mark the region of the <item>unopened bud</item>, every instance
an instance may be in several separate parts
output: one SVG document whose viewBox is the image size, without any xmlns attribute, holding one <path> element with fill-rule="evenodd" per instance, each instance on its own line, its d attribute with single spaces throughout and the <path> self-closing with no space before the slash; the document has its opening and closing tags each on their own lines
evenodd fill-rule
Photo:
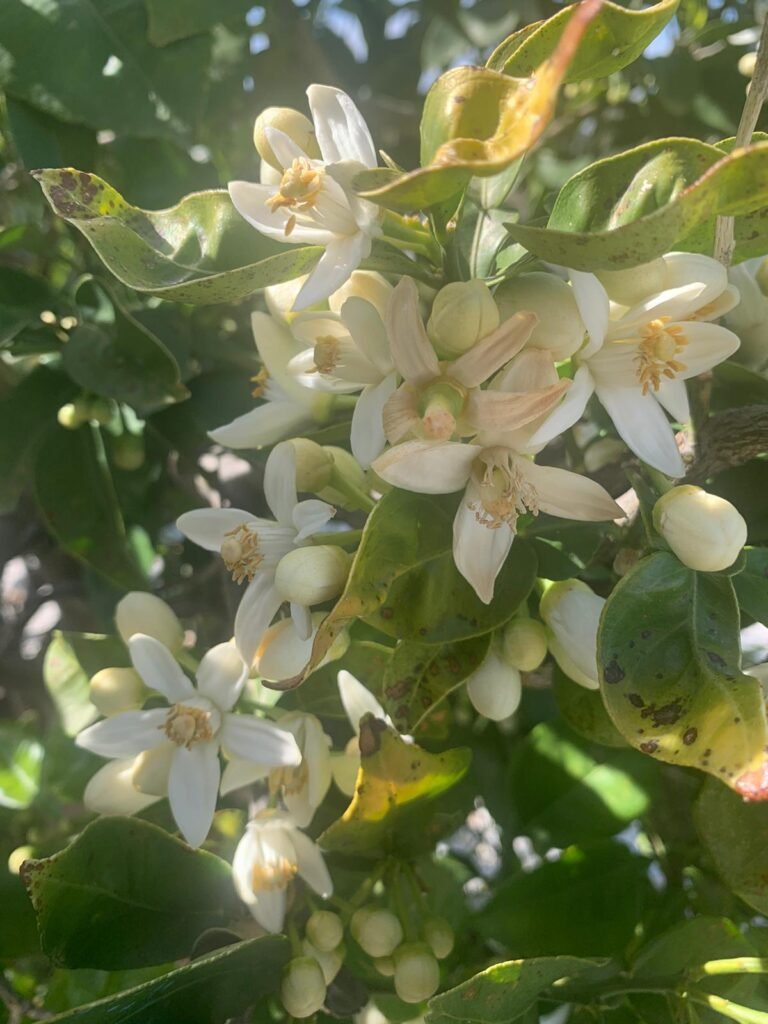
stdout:
<svg viewBox="0 0 768 1024">
<path fill-rule="evenodd" d="M 591 443 L 584 453 L 584 467 L 588 473 L 593 474 L 614 463 L 626 453 L 626 446 L 619 439 L 604 437 Z"/>
<path fill-rule="evenodd" d="M 372 304 L 383 320 L 393 288 L 380 273 L 371 271 L 355 270 L 344 284 L 328 298 L 328 303 L 331 311 L 338 314 L 347 299 L 353 297 L 363 298 Z"/>
<path fill-rule="evenodd" d="M 318 493 L 330 484 L 334 466 L 334 459 L 332 454 L 328 452 L 321 446 L 310 439 L 297 437 L 290 440 L 295 454 L 296 480 L 297 489 L 302 492 Z"/>
<path fill-rule="evenodd" d="M 495 294 L 496 301 L 503 321 L 518 312 L 525 311 L 534 312 L 538 319 L 526 346 L 551 350 L 554 360 L 565 359 L 576 352 L 584 341 L 585 327 L 580 315 L 573 292 L 567 282 L 553 274 L 541 272 L 534 272 L 521 275 L 500 285 Z"/>
<path fill-rule="evenodd" d="M 611 300 L 623 306 L 631 307 L 647 298 L 668 288 L 668 271 L 664 258 L 660 257 L 652 261 L 626 270 L 596 272 L 597 276 Z"/>
<path fill-rule="evenodd" d="M 547 652 L 546 631 L 542 623 L 527 617 L 520 617 L 511 620 L 503 629 L 501 646 L 502 658 L 506 664 L 519 671 L 531 672 L 538 668 L 545 659 Z"/>
<path fill-rule="evenodd" d="M 144 687 L 142 679 L 133 668 L 105 668 L 96 673 L 90 680 L 89 698 L 102 715 L 108 717 L 125 711 L 139 709 L 143 701 Z"/>
<path fill-rule="evenodd" d="M 311 915 L 307 922 L 305 931 L 310 942 L 321 952 L 328 952 L 336 948 L 343 940 L 344 930 L 341 918 L 333 912 L 322 910 L 318 910 Z"/>
<path fill-rule="evenodd" d="M 145 750 L 134 759 L 131 777 L 131 781 L 136 790 L 141 793 L 158 797 L 168 795 L 168 780 L 171 763 L 172 748 L 167 743 L 149 750 Z"/>
<path fill-rule="evenodd" d="M 546 624 L 549 649 L 563 672 L 571 679 L 588 689 L 597 689 L 599 685 L 597 662 L 597 633 L 600 617 L 605 601 L 591 590 L 588 585 L 576 579 L 553 583 L 541 599 L 539 610 L 542 618 Z"/>
<path fill-rule="evenodd" d="M 281 987 L 281 1000 L 287 1012 L 292 1016 L 301 1019 L 311 1016 L 323 1007 L 326 996 L 326 983 L 319 963 L 313 957 L 305 956 L 292 959 L 284 969 Z"/>
<path fill-rule="evenodd" d="M 742 55 L 739 59 L 737 66 L 739 73 L 744 76 L 751 79 L 753 77 L 757 59 L 757 51 L 752 51 Z"/>
<path fill-rule="evenodd" d="M 115 620 L 118 632 L 126 644 L 133 635 L 140 633 L 153 637 L 174 653 L 182 648 L 184 632 L 181 623 L 169 605 L 155 595 L 143 592 L 130 592 L 118 603 L 115 613 Z"/>
<path fill-rule="evenodd" d="M 440 975 L 438 963 L 428 945 L 421 943 L 408 943 L 403 945 L 396 951 L 394 959 L 395 963 L 394 984 L 397 995 L 406 1003 L 419 1003 L 431 997 L 439 987 Z"/>
<path fill-rule="evenodd" d="M 390 956 L 375 958 L 373 961 L 374 966 L 379 973 L 385 977 L 393 977 L 395 972 L 394 958 Z"/>
<path fill-rule="evenodd" d="M 260 113 L 254 124 L 253 141 L 258 154 L 267 164 L 282 171 L 282 164 L 277 158 L 269 141 L 267 129 L 276 129 L 288 136 L 308 156 L 316 158 L 320 155 L 313 124 L 304 114 L 292 108 L 282 107 L 269 107 Z"/>
<path fill-rule="evenodd" d="M 403 930 L 399 919 L 389 910 L 377 908 L 364 908 L 364 913 L 359 917 L 353 916 L 353 935 L 362 949 L 372 957 L 377 958 L 390 956 L 403 940 Z"/>
<path fill-rule="evenodd" d="M 76 429 L 89 420 L 91 403 L 90 399 L 83 396 L 78 398 L 72 403 L 68 403 L 60 407 L 57 414 L 57 418 L 59 425 L 67 429 Z"/>
<path fill-rule="evenodd" d="M 343 481 L 356 490 L 366 492 L 367 487 L 365 472 L 351 453 L 345 449 L 335 446 L 323 446 L 323 450 L 332 456 L 334 464 L 334 477 Z M 321 499 L 335 506 L 346 508 L 348 501 L 347 496 L 331 484 L 317 493 Z"/>
<path fill-rule="evenodd" d="M 696 571 L 713 572 L 723 570 L 732 565 L 747 542 L 747 526 L 743 517 L 729 501 L 693 485 L 681 485 L 670 490 L 656 502 L 653 512 L 653 525 L 683 564 Z"/>
<path fill-rule="evenodd" d="M 515 712 L 521 700 L 522 688 L 520 675 L 518 671 L 502 661 L 495 652 L 491 651 L 476 671 L 469 676 L 466 682 L 468 696 L 477 713 L 493 721 L 500 721 L 507 718 Z"/>
<path fill-rule="evenodd" d="M 306 955 L 316 960 L 321 969 L 326 985 L 330 985 L 343 965 L 346 952 L 344 945 L 339 945 L 335 948 L 327 951 L 321 951 L 308 940 L 304 939 L 302 943 L 303 950 Z"/>
<path fill-rule="evenodd" d="M 424 923 L 424 936 L 434 955 L 438 960 L 445 959 L 453 950 L 455 938 L 453 930 L 450 925 L 443 917 L 431 917 Z"/>
<path fill-rule="evenodd" d="M 111 445 L 111 453 L 112 461 L 116 467 L 128 472 L 135 471 L 143 466 L 146 456 L 143 438 L 126 433 L 114 439 Z"/>
<path fill-rule="evenodd" d="M 351 555 L 334 545 L 320 545 L 293 549 L 278 562 L 275 574 L 275 586 L 285 601 L 306 606 L 313 606 L 338 596 L 344 588 L 351 564 Z"/>
<path fill-rule="evenodd" d="M 439 355 L 447 359 L 455 358 L 468 350 L 478 341 L 496 329 L 500 322 L 499 310 L 487 285 L 478 279 L 466 282 L 453 282 L 443 287 L 435 297 L 427 326 L 428 335 Z"/>
</svg>

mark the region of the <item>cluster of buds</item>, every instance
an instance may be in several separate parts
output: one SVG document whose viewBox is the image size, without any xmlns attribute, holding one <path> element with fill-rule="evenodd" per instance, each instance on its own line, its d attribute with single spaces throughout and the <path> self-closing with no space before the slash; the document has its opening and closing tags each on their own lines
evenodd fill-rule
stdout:
<svg viewBox="0 0 768 1024">
<path fill-rule="evenodd" d="M 346 950 L 344 944 L 344 926 L 340 917 L 331 911 L 315 910 L 305 924 L 305 936 L 302 942 L 303 955 L 293 958 L 285 967 L 281 987 L 281 999 L 285 1010 L 297 1019 L 313 1016 L 325 1003 L 328 985 L 332 983 L 344 961 Z"/>
<path fill-rule="evenodd" d="M 492 638 L 488 653 L 479 667 L 467 678 L 466 689 L 470 702 L 479 715 L 493 721 L 502 721 L 510 717 L 518 708 L 522 694 L 522 673 L 532 672 L 539 668 L 546 657 L 548 649 L 546 631 L 541 622 L 522 614 L 514 618 Z"/>
</svg>

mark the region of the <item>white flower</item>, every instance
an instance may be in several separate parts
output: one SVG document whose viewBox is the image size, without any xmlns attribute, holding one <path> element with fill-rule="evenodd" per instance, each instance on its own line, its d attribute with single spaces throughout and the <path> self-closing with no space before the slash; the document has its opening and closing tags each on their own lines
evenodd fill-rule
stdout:
<svg viewBox="0 0 768 1024">
<path fill-rule="evenodd" d="M 382 420 L 383 408 L 396 386 L 397 377 L 384 324 L 376 307 L 364 298 L 352 295 L 342 304 L 339 315 L 332 313 L 300 314 L 293 321 L 292 330 L 297 339 L 307 347 L 290 361 L 289 369 L 304 387 L 332 393 L 360 393 L 354 409 L 351 428 L 351 448 L 358 462 L 366 469 L 386 444 Z"/>
<path fill-rule="evenodd" d="M 741 299 L 738 305 L 725 316 L 725 324 L 740 336 L 739 361 L 758 371 L 764 369 L 768 360 L 768 298 L 761 288 L 760 280 L 768 271 L 768 260 L 764 257 L 757 257 L 729 268 L 728 273 L 729 281 L 738 289 Z"/>
<path fill-rule="evenodd" d="M 376 154 L 369 131 L 358 109 L 347 94 L 331 87 L 311 85 L 307 94 L 322 159 L 313 159 L 283 132 L 273 128 L 265 128 L 265 135 L 273 154 L 283 171 L 278 188 L 240 181 L 230 182 L 229 195 L 238 212 L 261 233 L 281 241 L 324 246 L 325 251 L 299 292 L 294 308 L 303 309 L 327 297 L 342 285 L 370 252 L 373 237 L 380 233 L 380 211 L 375 205 L 357 197 L 351 186 L 352 179 L 359 171 L 376 167 Z"/>
<path fill-rule="evenodd" d="M 333 884 L 321 853 L 316 845 L 298 829 L 287 814 L 271 810 L 262 812 L 250 821 L 236 849 L 233 860 L 233 876 L 236 890 L 256 921 L 268 932 L 277 933 L 282 930 L 286 909 L 288 885 L 297 874 L 321 897 L 327 898 L 332 894 Z"/>
<path fill-rule="evenodd" d="M 236 583 L 248 582 L 236 615 L 234 630 L 237 648 L 249 665 L 264 633 L 284 599 L 275 584 L 275 570 L 282 557 L 323 527 L 334 514 L 333 507 L 317 499 L 298 501 L 295 478 L 295 452 L 289 441 L 274 447 L 267 460 L 264 477 L 264 496 L 276 520 L 267 520 L 240 509 L 201 509 L 182 514 L 177 521 L 177 526 L 189 539 L 210 551 L 218 551 Z M 293 605 L 291 611 L 300 635 L 305 638 L 312 631 L 307 608 Z"/>
<path fill-rule="evenodd" d="M 592 521 L 612 519 L 623 513 L 602 487 L 583 476 L 558 468 L 537 465 L 530 459 L 531 435 L 538 425 L 532 414 L 529 425 L 521 429 L 485 429 L 470 443 L 446 441 L 410 441 L 393 447 L 375 461 L 373 468 L 382 478 L 393 485 L 421 493 L 441 494 L 466 489 L 454 519 L 453 550 L 456 567 L 485 603 L 492 601 L 495 581 L 513 543 L 520 514 L 542 512 L 570 519 Z M 520 395 L 538 410 L 538 423 L 562 392 L 557 383 L 557 375 L 547 351 L 534 348 L 522 352 L 482 395 Z"/>
<path fill-rule="evenodd" d="M 597 664 L 597 635 L 600 617 L 606 601 L 594 593 L 588 585 L 576 578 L 552 584 L 545 593 L 540 603 L 540 614 L 546 624 L 549 648 L 560 668 L 569 678 L 588 689 L 599 689 L 599 676 Z"/>
<path fill-rule="evenodd" d="M 166 647 L 153 638 L 139 634 L 130 639 L 129 648 L 134 666 L 147 686 L 166 697 L 171 707 L 122 712 L 85 729 L 75 740 L 78 746 L 105 757 L 122 760 L 155 750 L 169 755 L 168 795 L 173 818 L 190 846 L 199 846 L 207 836 L 215 810 L 220 778 L 219 749 L 222 744 L 234 755 L 261 763 L 278 766 L 298 765 L 301 755 L 293 736 L 271 724 L 252 717 L 232 714 L 230 710 L 238 699 L 247 675 L 247 667 L 231 643 L 221 644 L 208 651 L 197 670 L 197 689 L 187 677 Z"/>
<path fill-rule="evenodd" d="M 350 796 L 354 794 L 358 772 L 360 767 L 359 734 L 360 720 L 369 713 L 391 725 L 391 720 L 377 699 L 356 677 L 346 670 L 340 670 L 337 676 L 338 689 L 343 707 L 354 733 L 343 752 L 332 755 L 332 771 L 333 779 L 339 789 L 346 795 Z"/>
<path fill-rule="evenodd" d="M 666 268 L 666 287 L 631 308 L 611 306 L 608 295 L 596 275 L 571 271 L 574 295 L 588 333 L 587 343 L 574 358 L 578 365 L 571 390 L 531 440 L 538 445 L 546 443 L 577 422 L 594 392 L 629 448 L 645 462 L 671 476 L 680 477 L 685 469 L 664 410 L 683 424 L 691 417 L 684 381 L 706 371 L 729 357 L 739 346 L 738 336 L 712 321 L 729 311 L 738 301 L 738 291 L 728 283 L 726 271 L 718 261 L 706 256 L 684 253 L 670 253 L 663 258 Z"/>
<path fill-rule="evenodd" d="M 271 445 L 326 419 L 330 410 L 331 396 L 312 391 L 300 385 L 288 370 L 288 362 L 300 351 L 287 325 L 264 313 L 254 312 L 251 319 L 255 342 L 262 364 L 262 370 L 254 382 L 253 396 L 264 400 L 256 408 L 209 432 L 210 439 L 232 449 L 249 449 Z"/>
<path fill-rule="evenodd" d="M 137 789 L 133 781 L 137 758 L 124 758 L 110 761 L 99 769 L 91 778 L 86 786 L 83 797 L 83 802 L 88 810 L 101 815 L 119 815 L 130 816 L 140 812 L 163 797 L 157 794 L 147 794 Z"/>
</svg>

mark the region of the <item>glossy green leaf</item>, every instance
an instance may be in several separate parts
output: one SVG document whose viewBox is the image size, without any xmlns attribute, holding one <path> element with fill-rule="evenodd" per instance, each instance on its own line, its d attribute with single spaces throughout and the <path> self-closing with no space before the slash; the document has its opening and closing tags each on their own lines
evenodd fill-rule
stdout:
<svg viewBox="0 0 768 1024">
<path fill-rule="evenodd" d="M 478 974 L 458 986 L 431 999 L 426 1024 L 450 1024 L 460 1021 L 482 1024 L 506 1024 L 519 1018 L 536 1003 L 538 998 L 556 982 L 577 977 L 603 966 L 607 961 L 566 956 L 526 959 L 497 964 Z"/>
<path fill-rule="evenodd" d="M 39 790 L 40 778 L 45 751 L 43 745 L 36 739 L 28 735 L 22 726 L 10 721 L 0 721 L 0 806 L 14 810 L 25 809 L 32 804 Z"/>
<path fill-rule="evenodd" d="M 99 670 L 106 667 L 129 667 L 130 662 L 125 645 L 116 637 L 99 634 L 64 632 L 55 630 L 46 651 L 43 666 L 43 677 L 46 688 L 56 707 L 64 732 L 69 736 L 74 736 L 100 716 L 89 698 L 89 679 Z"/>
<path fill-rule="evenodd" d="M 265 238 L 238 215 L 225 191 L 194 192 L 166 211 L 147 211 L 131 205 L 113 188 L 93 174 L 70 169 L 39 170 L 35 175 L 54 211 L 80 230 L 115 276 L 127 286 L 179 302 L 198 304 L 235 302 L 268 285 L 290 280 L 307 272 L 322 253 L 321 247 L 286 247 Z"/>
<path fill-rule="evenodd" d="M 560 192 L 546 228 L 509 223 L 509 235 L 540 258 L 585 271 L 628 268 L 653 259 L 676 248 L 711 253 L 716 215 L 735 216 L 736 261 L 764 253 L 768 240 L 768 143 L 761 143 L 723 157 L 722 150 L 693 139 L 667 139 L 648 143 L 619 155 L 597 161 L 570 179 Z"/>
<path fill-rule="evenodd" d="M 749 799 L 763 798 L 767 787 L 764 764 L 767 737 L 764 705 L 758 682 L 740 672 L 738 608 L 730 579 L 724 575 L 692 572 L 668 552 L 658 552 L 643 560 L 620 581 L 606 603 L 598 636 L 598 651 L 603 699 L 614 722 L 627 741 L 643 752 L 675 764 L 696 767 L 719 778 Z"/>
<path fill-rule="evenodd" d="M 124 589 L 143 589 L 145 581 L 129 549 L 125 528 L 98 430 L 88 424 L 74 431 L 55 427 L 46 434 L 34 466 L 34 481 L 35 495 L 44 523 L 63 548 Z"/>
<path fill-rule="evenodd" d="M 176 0 L 172 3 L 162 0 L 145 0 L 149 19 L 148 37 L 151 45 L 162 47 L 208 30 L 217 24 L 243 19 L 252 5 L 250 0 L 220 0 L 213 6 L 209 0 Z"/>
<path fill-rule="evenodd" d="M 25 327 L 39 324 L 39 316 L 41 312 L 59 307 L 61 302 L 44 279 L 12 267 L 0 266 L 0 347 L 7 345 Z"/>
<path fill-rule="evenodd" d="M 117 970 L 157 964 L 189 955 L 199 934 L 209 928 L 225 925 L 238 908 L 228 864 L 203 850 L 193 850 L 158 827 L 137 819 L 106 817 L 92 822 L 69 847 L 49 858 L 25 862 L 22 876 L 36 911 L 42 946 L 47 955 L 57 964 L 71 968 L 86 967 Z"/>
<path fill-rule="evenodd" d="M 282 968 L 290 957 L 290 946 L 283 936 L 266 936 L 233 945 L 162 976 L 119 994 L 50 1018 L 52 1024 L 122 1024 L 221 1024 L 230 1019 L 240 1017 L 252 1005 L 279 987 Z"/>
<path fill-rule="evenodd" d="M 722 918 L 706 916 L 700 916 L 676 925 L 649 943 L 638 955 L 632 966 L 632 973 L 635 978 L 673 976 L 681 974 L 689 968 L 699 966 L 711 959 L 716 959 L 755 955 L 755 948 L 732 921 Z M 725 788 L 713 782 L 707 782 L 705 789 L 712 787 L 729 795 Z"/>
<path fill-rule="evenodd" d="M 19 875 L 11 873 L 4 863 L 0 869 L 0 905 L 2 909 L 0 916 L 0 961 L 32 956 L 39 954 L 40 948 L 34 911 Z"/>
<path fill-rule="evenodd" d="M 568 725 L 578 734 L 589 741 L 609 747 L 627 747 L 626 742 L 611 720 L 599 690 L 590 690 L 570 680 L 559 668 L 555 666 L 553 684 L 553 692 L 559 711 Z"/>
<path fill-rule="evenodd" d="M 680 0 L 664 0 L 642 10 L 629 10 L 616 4 L 603 0 L 602 6 L 566 72 L 565 81 L 570 82 L 604 77 L 622 69 L 637 59 L 673 16 Z M 508 74 L 522 77 L 530 74 L 553 53 L 565 28 L 575 12 L 575 5 L 569 5 L 546 20 L 530 24 L 512 34 L 495 49 L 487 63 L 488 68 Z"/>
<path fill-rule="evenodd" d="M 434 799 L 459 782 L 469 768 L 470 752 L 465 748 L 454 748 L 433 755 L 412 743 L 406 743 L 396 731 L 370 714 L 361 719 L 359 739 L 361 765 L 354 796 L 344 815 L 321 835 L 319 842 L 325 850 L 345 854 L 375 857 L 396 853 L 407 856 L 415 850 L 432 848 L 438 835 L 430 826 L 429 810 Z"/>
<path fill-rule="evenodd" d="M 733 577 L 733 582 L 739 604 L 743 611 L 756 620 L 768 626 L 768 549 L 762 548 L 749 548 L 745 550 L 746 564 L 742 572 Z"/>
<path fill-rule="evenodd" d="M 364 683 L 374 694 L 380 694 L 384 678 L 393 653 L 393 648 L 369 641 L 353 641 L 341 659 L 335 660 L 322 666 L 314 671 L 308 684 L 288 692 L 281 698 L 280 707 L 300 710 L 325 718 L 335 718 L 347 722 L 347 716 L 340 699 L 337 679 L 339 671 L 342 667 Z"/>
</svg>

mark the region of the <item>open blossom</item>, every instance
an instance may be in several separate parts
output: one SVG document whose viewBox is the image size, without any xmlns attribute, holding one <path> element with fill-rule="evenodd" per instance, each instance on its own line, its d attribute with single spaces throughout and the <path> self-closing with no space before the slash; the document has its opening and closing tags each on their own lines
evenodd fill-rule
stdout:
<svg viewBox="0 0 768 1024">
<path fill-rule="evenodd" d="M 133 665 L 148 687 L 163 695 L 171 706 L 121 712 L 88 727 L 77 736 L 77 745 L 99 755 L 123 761 L 149 752 L 159 772 L 167 768 L 167 791 L 172 815 L 188 843 L 197 847 L 205 840 L 213 819 L 220 782 L 219 750 L 222 745 L 235 756 L 274 766 L 290 766 L 300 764 L 301 754 L 293 735 L 255 717 L 231 714 L 247 676 L 247 667 L 231 642 L 218 645 L 206 653 L 197 671 L 195 688 L 166 647 L 153 638 L 138 633 L 128 642 Z"/>
<path fill-rule="evenodd" d="M 282 930 L 287 904 L 287 891 L 289 885 L 298 874 L 320 897 L 328 898 L 333 892 L 332 880 L 319 849 L 314 842 L 299 830 L 288 814 L 271 809 L 260 813 L 249 822 L 245 832 L 236 849 L 233 860 L 233 878 L 237 892 L 256 921 L 268 932 L 277 933 Z"/>
<path fill-rule="evenodd" d="M 274 447 L 267 460 L 264 477 L 264 493 L 267 504 L 275 516 L 275 520 L 264 519 L 244 510 L 231 508 L 193 510 L 178 517 L 177 526 L 189 539 L 210 551 L 217 551 L 236 582 L 248 584 L 236 614 L 234 632 L 238 649 L 249 665 L 262 637 L 285 598 L 275 583 L 275 572 L 282 557 L 320 530 L 334 514 L 333 507 L 315 498 L 299 502 L 297 498 L 294 449 L 290 442 L 284 442 Z M 311 628 L 307 610 L 303 605 L 290 608 L 300 635 L 307 636 Z"/>
<path fill-rule="evenodd" d="M 313 159 L 285 133 L 274 128 L 266 128 L 265 133 L 273 154 L 283 171 L 278 186 L 235 181 L 228 186 L 231 199 L 239 213 L 262 234 L 280 241 L 323 246 L 325 251 L 301 288 L 293 308 L 304 309 L 326 298 L 344 283 L 370 252 L 373 238 L 380 233 L 378 207 L 357 197 L 350 184 L 359 171 L 376 167 L 376 152 L 368 129 L 359 111 L 349 96 L 339 89 L 312 84 L 307 94 L 321 159 Z"/>
<path fill-rule="evenodd" d="M 454 520 L 453 547 L 455 565 L 484 603 L 491 603 L 495 581 L 512 546 L 520 514 L 542 512 L 565 518 L 590 521 L 610 520 L 622 514 L 619 507 L 602 487 L 587 478 L 559 468 L 535 465 L 530 456 L 532 449 L 531 435 L 563 391 L 556 389 L 556 372 L 547 351 L 530 348 L 519 355 L 494 381 L 485 394 L 508 393 L 538 397 L 538 420 L 532 417 L 528 425 L 519 429 L 484 430 L 471 442 L 409 440 L 390 449 L 374 462 L 374 470 L 385 480 L 398 487 L 422 493 L 439 494 L 465 490 Z"/>
<path fill-rule="evenodd" d="M 733 332 L 713 322 L 734 307 L 739 300 L 738 291 L 728 283 L 726 270 L 719 262 L 707 256 L 673 252 L 664 257 L 666 287 L 628 309 L 611 304 L 605 288 L 592 273 L 570 272 L 574 295 L 588 333 L 588 341 L 574 358 L 578 366 L 571 390 L 533 437 L 534 444 L 547 443 L 579 420 L 593 392 L 605 408 L 623 440 L 633 452 L 650 465 L 673 477 L 681 477 L 685 468 L 664 410 L 680 423 L 688 422 L 690 413 L 685 381 L 713 367 L 735 353 L 740 340 Z"/>
</svg>

